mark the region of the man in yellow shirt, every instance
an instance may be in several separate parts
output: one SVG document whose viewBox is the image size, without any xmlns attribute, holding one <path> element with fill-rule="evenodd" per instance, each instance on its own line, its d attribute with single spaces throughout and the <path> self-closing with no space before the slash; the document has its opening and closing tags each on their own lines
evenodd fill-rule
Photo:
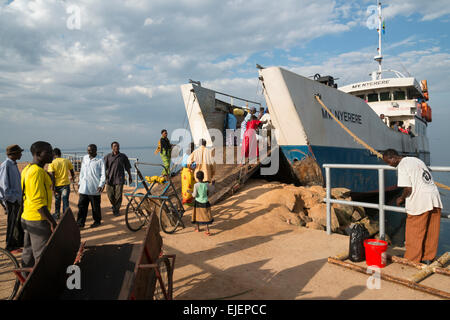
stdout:
<svg viewBox="0 0 450 320">
<path fill-rule="evenodd" d="M 72 183 L 75 181 L 75 176 L 72 163 L 69 159 L 61 158 L 61 150 L 58 148 L 54 148 L 53 151 L 54 160 L 52 162 L 48 167 L 48 171 L 52 179 L 53 185 L 53 190 L 55 198 L 55 212 L 52 216 L 56 219 L 60 218 L 61 197 L 63 204 L 63 214 L 69 206 L 70 185 L 69 176 L 69 171 L 70 171 Z"/>
<path fill-rule="evenodd" d="M 52 233 L 56 227 L 56 222 L 50 213 L 52 200 L 51 179 L 49 175 L 43 168 L 45 164 L 53 162 L 52 147 L 49 143 L 42 141 L 38 141 L 33 144 L 30 149 L 33 156 L 33 162 L 22 170 L 21 183 L 24 196 L 23 201 L 24 210 L 23 211 L 21 221 L 24 231 L 24 246 L 22 254 L 22 263 L 23 267 L 33 267 L 40 257 Z"/>
</svg>

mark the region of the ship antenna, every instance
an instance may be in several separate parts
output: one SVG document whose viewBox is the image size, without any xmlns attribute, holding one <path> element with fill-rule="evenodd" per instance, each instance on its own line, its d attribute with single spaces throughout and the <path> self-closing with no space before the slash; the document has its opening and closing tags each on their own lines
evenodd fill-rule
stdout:
<svg viewBox="0 0 450 320">
<path fill-rule="evenodd" d="M 378 28 L 377 28 L 379 39 L 378 51 L 378 55 L 374 57 L 374 60 L 378 62 L 378 72 L 376 72 L 376 79 L 378 79 L 378 80 L 382 78 L 382 58 L 383 60 L 381 43 L 382 31 L 382 15 L 381 4 L 380 0 L 377 1 L 378 13 Z"/>
</svg>

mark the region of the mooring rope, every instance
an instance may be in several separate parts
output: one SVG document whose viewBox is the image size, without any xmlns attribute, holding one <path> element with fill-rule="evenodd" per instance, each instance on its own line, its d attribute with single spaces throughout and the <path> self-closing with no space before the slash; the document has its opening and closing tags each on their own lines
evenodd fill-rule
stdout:
<svg viewBox="0 0 450 320">
<path fill-rule="evenodd" d="M 315 98 L 326 111 L 343 129 L 357 142 L 363 146 L 367 149 L 373 154 L 377 156 L 378 158 L 383 159 L 383 155 L 379 152 L 377 151 L 357 136 L 340 121 L 326 106 L 322 101 L 319 95 L 315 95 Z M 448 186 L 435 181 L 435 185 L 440 188 L 445 189 L 450 191 L 450 187 Z"/>
</svg>

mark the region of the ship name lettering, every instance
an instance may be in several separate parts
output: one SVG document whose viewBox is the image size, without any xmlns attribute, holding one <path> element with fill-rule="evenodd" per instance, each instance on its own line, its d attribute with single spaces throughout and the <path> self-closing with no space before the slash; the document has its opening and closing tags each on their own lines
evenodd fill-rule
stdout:
<svg viewBox="0 0 450 320">
<path fill-rule="evenodd" d="M 389 84 L 390 80 L 382 80 L 380 81 L 374 81 L 357 84 L 356 84 L 352 86 L 352 89 L 359 88 L 363 88 L 375 86 L 380 85 L 385 85 Z"/>
<path fill-rule="evenodd" d="M 344 111 L 335 110 L 334 113 L 335 117 L 339 120 L 342 121 L 355 123 L 362 124 L 362 116 L 359 114 L 352 113 Z M 325 120 L 326 118 L 330 119 L 332 118 L 328 113 L 326 110 L 322 109 L 322 116 Z M 334 111 L 330 109 L 330 111 L 332 111 L 333 112 Z"/>
</svg>

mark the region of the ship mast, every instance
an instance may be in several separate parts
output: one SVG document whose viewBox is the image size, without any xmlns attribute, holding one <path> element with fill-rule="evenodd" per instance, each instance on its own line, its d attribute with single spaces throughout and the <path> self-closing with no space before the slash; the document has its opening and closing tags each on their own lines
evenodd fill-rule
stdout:
<svg viewBox="0 0 450 320">
<path fill-rule="evenodd" d="M 377 51 L 378 51 L 378 55 L 374 57 L 374 60 L 378 62 L 378 70 L 376 73 L 375 79 L 378 80 L 382 78 L 382 60 L 383 58 L 381 48 L 382 27 L 382 15 L 381 4 L 380 0 L 377 1 L 378 13 L 378 28 L 377 28 L 379 39 L 379 43 Z"/>
</svg>

